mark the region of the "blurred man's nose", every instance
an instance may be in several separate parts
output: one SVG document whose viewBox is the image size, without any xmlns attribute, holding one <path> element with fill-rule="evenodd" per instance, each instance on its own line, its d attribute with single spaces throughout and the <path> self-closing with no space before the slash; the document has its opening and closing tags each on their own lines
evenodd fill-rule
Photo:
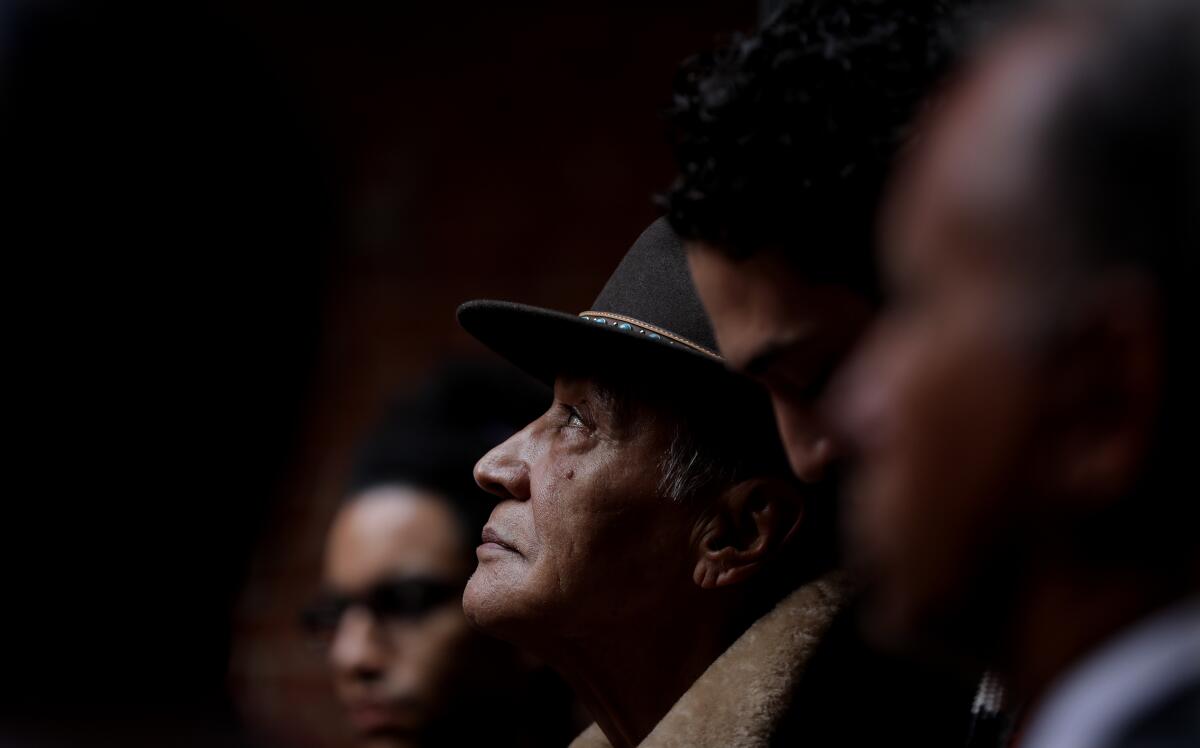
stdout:
<svg viewBox="0 0 1200 748">
<path fill-rule="evenodd" d="M 332 666 L 339 676 L 360 680 L 375 680 L 382 676 L 386 666 L 387 647 L 380 639 L 382 633 L 379 628 L 380 624 L 371 613 L 358 607 L 351 607 L 343 615 L 334 636 L 329 655 Z"/>
<path fill-rule="evenodd" d="M 474 477 L 478 485 L 485 490 L 504 499 L 527 500 L 530 496 L 529 473 L 528 463 L 521 457 L 525 442 L 529 437 L 532 428 L 528 427 L 493 449 L 480 459 L 474 469 Z"/>
</svg>

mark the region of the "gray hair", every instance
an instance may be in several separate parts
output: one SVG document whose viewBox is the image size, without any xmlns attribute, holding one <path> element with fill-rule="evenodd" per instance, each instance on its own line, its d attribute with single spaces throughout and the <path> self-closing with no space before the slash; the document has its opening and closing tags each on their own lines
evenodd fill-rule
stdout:
<svg viewBox="0 0 1200 748">
<path fill-rule="evenodd" d="M 674 424 L 669 444 L 659 462 L 660 476 L 658 486 L 659 493 L 676 503 L 681 503 L 707 492 L 716 486 L 727 485 L 736 481 L 742 471 L 735 461 L 735 456 L 731 453 L 713 448 L 702 440 L 698 439 L 686 417 Z"/>
<path fill-rule="evenodd" d="M 669 442 L 658 460 L 659 478 L 657 487 L 660 494 L 677 503 L 690 502 L 753 475 L 768 474 L 791 475 L 766 394 L 750 390 L 729 393 L 728 397 L 715 398 L 684 384 L 670 387 L 628 383 L 614 378 L 602 377 L 594 380 L 598 394 L 619 421 L 628 422 L 634 411 L 634 403 L 646 405 L 651 415 L 669 428 Z"/>
</svg>

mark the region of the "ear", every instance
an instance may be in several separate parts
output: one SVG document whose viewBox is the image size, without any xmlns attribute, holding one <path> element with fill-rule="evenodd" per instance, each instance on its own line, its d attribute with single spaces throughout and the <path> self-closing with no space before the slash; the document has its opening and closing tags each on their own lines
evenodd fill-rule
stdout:
<svg viewBox="0 0 1200 748">
<path fill-rule="evenodd" d="M 781 548 L 786 545 L 799 528 L 803 517 L 803 502 L 799 487 L 788 478 L 756 478 L 731 486 L 717 499 L 714 509 L 702 517 L 695 534 L 697 559 L 693 578 L 699 587 L 709 589 L 739 584 L 753 576 Z"/>
<path fill-rule="evenodd" d="M 1161 312 L 1153 292 L 1135 279 L 1123 278 L 1105 285 L 1071 346 L 1056 361 L 1054 400 L 1049 409 L 1058 438 L 1052 457 L 1052 492 L 1070 501 L 1066 507 L 1091 512 L 1126 494 L 1137 477 L 1148 452 L 1157 412 L 1161 404 L 1164 369 Z"/>
</svg>

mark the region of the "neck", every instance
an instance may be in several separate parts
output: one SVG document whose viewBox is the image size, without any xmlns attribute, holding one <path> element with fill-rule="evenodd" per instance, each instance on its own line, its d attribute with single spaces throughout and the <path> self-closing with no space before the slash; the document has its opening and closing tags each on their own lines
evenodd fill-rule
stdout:
<svg viewBox="0 0 1200 748">
<path fill-rule="evenodd" d="M 639 616 L 629 624 L 558 645 L 544 656 L 571 686 L 614 748 L 630 748 L 639 744 L 703 672 L 732 642 L 740 632 L 730 632 L 725 617 L 712 610 L 653 619 Z"/>
<path fill-rule="evenodd" d="M 1126 628 L 1183 594 L 1185 590 L 1164 580 L 1164 575 L 1148 573 L 1144 570 L 1084 569 L 1064 563 L 1061 567 L 1041 572 L 1026 585 L 1021 604 L 1012 620 L 1005 652 L 1000 652 L 1001 660 L 1010 663 L 1004 674 L 1010 689 L 1019 700 L 1031 705 L 1039 701 L 1056 679 L 1089 653 Z"/>
</svg>

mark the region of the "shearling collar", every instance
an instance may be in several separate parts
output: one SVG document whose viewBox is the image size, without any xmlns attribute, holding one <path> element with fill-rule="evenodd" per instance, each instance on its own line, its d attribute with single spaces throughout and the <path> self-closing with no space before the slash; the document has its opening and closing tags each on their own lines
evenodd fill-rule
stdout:
<svg viewBox="0 0 1200 748">
<path fill-rule="evenodd" d="M 790 705 L 790 696 L 817 645 L 846 596 L 848 587 L 843 574 L 837 571 L 797 589 L 756 622 L 703 673 L 642 742 L 639 748 L 764 748 Z M 612 748 L 608 740 L 594 723 L 571 743 L 570 748 Z"/>
</svg>

